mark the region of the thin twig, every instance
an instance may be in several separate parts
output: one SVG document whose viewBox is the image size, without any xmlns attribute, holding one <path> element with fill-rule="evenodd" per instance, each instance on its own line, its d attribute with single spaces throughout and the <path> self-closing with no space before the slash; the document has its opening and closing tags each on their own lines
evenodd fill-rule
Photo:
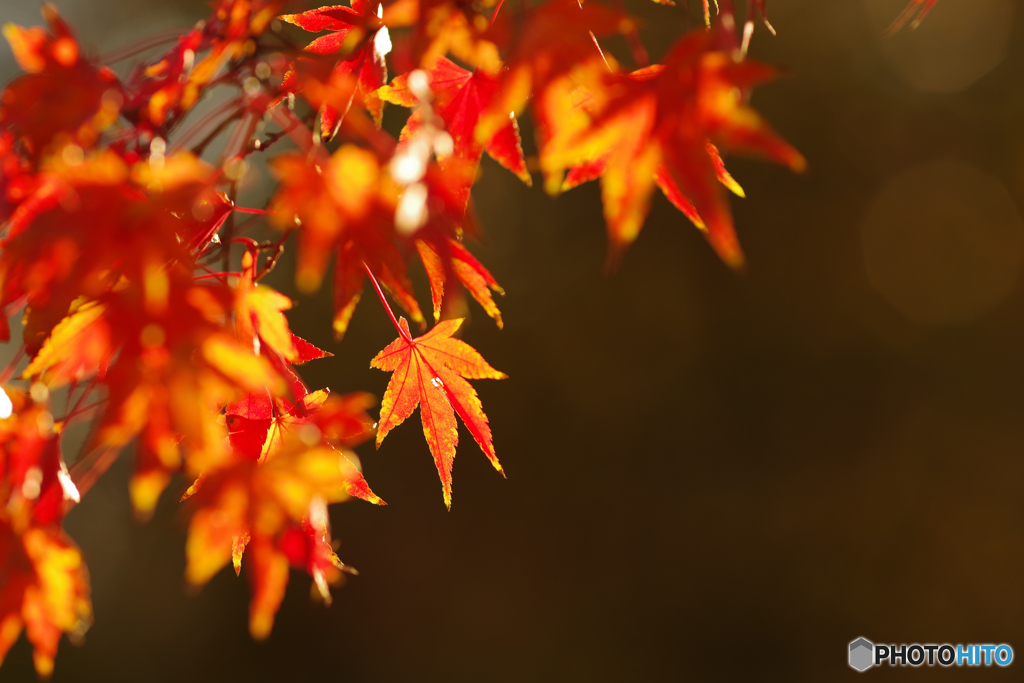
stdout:
<svg viewBox="0 0 1024 683">
<path fill-rule="evenodd" d="M 184 34 L 190 31 L 192 27 L 180 27 L 165 30 L 149 36 L 141 40 L 109 51 L 99 56 L 99 63 L 107 65 L 118 62 L 136 55 L 147 50 L 176 40 Z"/>
<path fill-rule="evenodd" d="M 198 157 L 202 155 L 209 144 L 217 137 L 233 122 L 240 118 L 243 112 L 242 110 L 238 110 L 219 124 L 195 146 L 191 150 L 194 155 Z M 191 131 L 185 134 L 187 137 Z"/>
<path fill-rule="evenodd" d="M 273 250 L 272 254 L 265 265 L 256 275 L 254 280 L 258 281 L 271 272 L 277 264 L 281 256 L 284 252 L 285 243 L 291 231 L 286 231 L 278 241 L 269 245 Z M 264 249 L 268 245 L 259 245 L 259 248 Z"/>
</svg>

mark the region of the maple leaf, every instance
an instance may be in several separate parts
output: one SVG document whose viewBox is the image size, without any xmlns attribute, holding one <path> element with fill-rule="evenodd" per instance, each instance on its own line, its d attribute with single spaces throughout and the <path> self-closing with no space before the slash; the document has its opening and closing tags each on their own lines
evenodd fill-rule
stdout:
<svg viewBox="0 0 1024 683">
<path fill-rule="evenodd" d="M 325 592 L 327 583 L 338 578 L 342 566 L 330 546 L 324 504 L 343 501 L 354 495 L 379 504 L 384 504 L 367 486 L 361 474 L 344 453 L 324 444 L 309 446 L 303 433 L 289 435 L 283 447 L 263 463 L 241 458 L 205 473 L 189 500 L 197 509 L 191 521 L 186 546 L 186 580 L 195 585 L 202 585 L 231 561 L 239 571 L 245 553 L 253 595 L 250 605 L 250 630 L 254 638 L 264 638 L 269 634 L 287 582 L 289 565 L 303 568 L 311 573 L 318 586 Z"/>
<path fill-rule="evenodd" d="M 435 239 L 425 237 L 416 240 L 415 244 L 429 279 L 430 284 L 435 322 L 440 320 L 446 282 L 454 276 L 484 309 L 487 314 L 495 320 L 499 328 L 504 327 L 500 312 L 491 293 L 493 291 L 503 295 L 504 291 L 491 274 L 466 248 L 463 244 L 451 238 Z"/>
<path fill-rule="evenodd" d="M 118 451 L 141 433 L 139 453 L 130 486 L 133 503 L 139 516 L 148 516 L 173 472 L 183 466 L 180 441 L 186 450 L 185 468 L 195 474 L 225 458 L 224 427 L 216 421 L 220 407 L 236 398 L 241 391 L 284 393 L 286 384 L 268 360 L 254 353 L 252 346 L 241 345 L 227 323 L 234 292 L 222 284 L 194 285 L 189 274 L 178 268 L 167 273 L 162 266 L 151 265 L 144 273 L 142 286 L 137 289 L 128 287 L 80 305 L 55 328 L 24 372 L 24 377 L 42 381 L 53 387 L 89 378 L 94 372 L 108 388 L 109 399 L 88 446 Z"/>
<path fill-rule="evenodd" d="M 328 389 L 310 392 L 304 382 L 287 366 L 278 369 L 289 381 L 289 395 L 276 397 L 266 389 L 246 393 L 240 400 L 228 406 L 225 411 L 225 421 L 228 431 L 228 437 L 236 455 L 250 461 L 264 462 L 274 456 L 291 435 L 322 438 L 325 442 L 346 447 L 354 447 L 372 435 L 374 425 L 365 411 L 376 402 L 372 395 L 361 392 L 341 396 L 331 395 Z M 300 354 L 294 363 L 299 364 L 331 355 L 292 334 L 294 345 Z M 359 497 L 374 498 L 366 488 Z"/>
<path fill-rule="evenodd" d="M 88 578 L 81 552 L 57 526 L 18 528 L 17 522 L 8 519 L 5 508 L 0 514 L 0 664 L 24 627 L 32 647 L 35 667 L 40 678 L 48 678 L 52 673 L 59 640 L 65 631 L 79 638 L 90 626 L 92 615 Z"/>
<path fill-rule="evenodd" d="M 543 157 L 545 142 L 571 108 L 565 101 L 572 89 L 606 71 L 614 62 L 594 47 L 597 37 L 629 31 L 635 25 L 626 15 L 590 1 L 582 6 L 575 0 L 552 0 L 532 10 L 525 28 L 515 42 L 515 49 L 500 78 L 498 90 L 482 113 L 476 129 L 477 141 L 490 141 L 499 131 L 507 126 L 510 112 L 518 113 L 532 95 L 532 109 L 539 144 L 542 149 L 541 170 L 547 174 L 549 170 Z"/>
<path fill-rule="evenodd" d="M 36 671 L 42 679 L 50 676 L 62 632 L 81 637 L 91 622 L 88 578 L 80 551 L 60 529 L 66 501 L 78 501 L 79 495 L 60 454 L 58 429 L 49 410 L 47 392 L 26 392 L 7 386 L 0 389 L 0 395 L 6 406 L 4 419 L 0 421 L 0 664 L 24 627 L 32 647 Z"/>
<path fill-rule="evenodd" d="M 569 177 L 570 185 L 600 175 L 613 262 L 636 237 L 648 213 L 651 193 L 656 184 L 704 232 L 716 252 L 729 266 L 740 267 L 744 260 L 733 227 L 731 214 L 722 184 L 737 192 L 738 186 L 724 170 L 717 149 L 763 156 L 801 172 L 807 163 L 795 149 L 778 137 L 758 114 L 744 103 L 742 92 L 775 76 L 773 68 L 750 61 L 737 62 L 728 54 L 714 48 L 715 36 L 700 30 L 682 38 L 670 51 L 663 66 L 650 67 L 630 75 L 609 74 L 591 105 L 594 124 L 580 131 L 553 137 L 547 156 L 558 164 L 583 166 Z"/>
<path fill-rule="evenodd" d="M 291 364 L 299 364 L 333 355 L 288 332 L 296 356 L 286 360 L 279 353 L 265 344 L 262 348 L 262 354 L 285 380 L 288 386 L 287 395 L 275 396 L 267 389 L 247 393 L 238 401 L 226 409 L 225 418 L 229 438 L 236 453 L 253 460 L 264 460 L 281 440 L 281 435 L 289 425 L 306 423 L 308 417 L 322 406 L 329 393 L 326 389 L 310 393 L 307 387 L 294 371 Z"/>
<path fill-rule="evenodd" d="M 0 504 L 16 525 L 23 529 L 26 525 L 47 526 L 58 524 L 63 517 L 65 501 L 78 501 L 79 493 L 69 474 L 61 453 L 59 435 L 62 425 L 56 424 L 48 406 L 46 392 L 30 394 L 12 387 L 0 388 L 0 399 L 9 402 L 11 414 L 0 422 L 0 478 L 5 483 L 0 488 Z"/>
<path fill-rule="evenodd" d="M 225 420 L 229 440 L 236 455 L 255 461 L 259 460 L 267 440 L 269 431 L 274 421 L 273 402 L 270 392 L 265 390 L 247 393 L 238 401 L 228 406 L 225 412 Z"/>
<path fill-rule="evenodd" d="M 374 152 L 351 145 L 343 145 L 330 158 L 322 168 L 309 164 L 304 154 L 286 154 L 271 160 L 271 169 L 280 182 L 280 188 L 269 206 L 280 226 L 287 229 L 294 216 L 299 219 L 299 250 L 296 269 L 296 281 L 301 291 L 315 291 L 319 286 L 332 251 L 336 253 L 334 290 L 334 333 L 340 339 L 343 335 L 361 295 L 365 278 L 364 262 L 416 322 L 423 325 L 423 316 L 407 276 L 404 258 L 394 242 L 394 221 L 401 189 L 390 179 Z"/>
<path fill-rule="evenodd" d="M 27 350 L 33 354 L 51 328 L 67 313 L 73 301 L 81 297 L 95 298 L 110 290 L 121 275 L 139 283 L 148 264 L 191 258 L 185 247 L 194 243 L 197 234 L 210 231 L 206 222 L 194 217 L 195 213 L 218 211 L 211 205 L 202 205 L 209 199 L 218 201 L 209 185 L 213 170 L 185 152 L 162 158 L 160 164 L 138 163 L 130 165 L 121 156 L 109 149 L 85 156 L 77 147 L 77 158 L 61 153 L 45 159 L 35 189 L 14 211 L 0 246 L 0 306 L 5 307 L 17 302 L 28 303 L 29 313 L 25 330 Z M 0 336 L 6 340 L 8 333 L 3 315 Z"/>
<path fill-rule="evenodd" d="M 283 399 L 272 399 L 267 391 L 250 393 L 226 409 L 226 420 L 228 435 L 235 457 L 246 461 L 263 463 L 272 458 L 292 439 L 308 440 L 314 438 L 322 438 L 325 444 L 337 444 L 343 447 L 354 447 L 373 434 L 373 423 L 364 412 L 376 401 L 370 394 L 358 393 L 340 396 L 330 395 L 326 389 L 304 394 L 293 403 Z M 353 476 L 348 483 L 348 492 L 353 496 L 379 504 L 384 504 L 369 488 L 363 479 Z M 206 476 L 202 474 L 184 496 L 189 497 L 202 486 Z M 303 392 L 306 387 L 296 380 Z"/>
<path fill-rule="evenodd" d="M 294 403 L 279 398 L 268 402 L 258 391 L 227 408 L 230 441 L 234 447 L 234 461 L 265 463 L 272 460 L 280 453 L 299 448 L 317 448 L 333 450 L 337 444 L 348 459 L 358 461 L 354 454 L 344 449 L 365 441 L 373 432 L 373 423 L 365 412 L 375 401 L 371 395 L 359 392 L 342 396 L 329 395 L 329 390 L 323 389 L 305 395 Z M 345 465 L 345 490 L 349 495 L 378 504 L 384 504 L 369 488 L 359 471 L 352 470 Z M 203 474 L 194 486 L 195 490 L 199 489 L 207 475 Z"/>
<path fill-rule="evenodd" d="M 334 68 L 335 72 L 353 76 L 356 86 L 354 91 L 372 115 L 377 126 L 381 123 L 383 104 L 375 93 L 387 80 L 387 68 L 385 58 L 391 47 L 388 31 L 379 17 L 380 4 L 364 0 L 352 0 L 352 7 L 338 6 L 323 7 L 298 14 L 284 15 L 279 18 L 310 32 L 331 31 L 326 35 L 319 37 L 306 46 L 304 50 L 317 55 L 337 55 L 341 57 Z M 325 106 L 321 111 L 321 133 L 326 138 L 333 136 L 346 111 L 332 106 Z M 291 81 L 286 78 L 284 89 L 291 87 Z"/>
<path fill-rule="evenodd" d="M 251 345 L 255 353 L 259 354 L 264 347 L 279 355 L 285 362 L 292 363 L 300 361 L 300 352 L 283 311 L 290 309 L 294 303 L 290 298 L 265 285 L 258 285 L 253 278 L 253 260 L 248 252 L 243 259 L 243 276 L 235 287 L 235 325 L 242 344 Z"/>
<path fill-rule="evenodd" d="M 440 56 L 427 69 L 416 72 L 427 76 L 432 103 L 452 140 L 452 153 L 439 159 L 441 169 L 457 167 L 459 171 L 455 193 L 463 208 L 469 202 L 470 188 L 474 181 L 482 154 L 486 150 L 490 156 L 515 174 L 528 185 L 532 184 L 523 156 L 517 121 L 511 118 L 487 140 L 478 140 L 474 132 L 481 114 L 494 98 L 498 87 L 497 78 L 479 70 L 471 72 Z M 410 74 L 403 74 L 379 90 L 378 94 L 384 101 L 410 108 L 418 107 L 410 116 L 401 134 L 401 141 L 407 143 L 414 139 L 430 112 L 428 107 L 420 107 L 424 93 L 409 85 Z"/>
<path fill-rule="evenodd" d="M 398 0 L 384 7 L 383 20 L 388 27 L 413 26 L 413 34 L 401 42 L 392 57 L 403 67 L 428 66 L 449 53 L 461 62 L 494 75 L 500 69 L 499 46 L 502 42 L 504 23 L 499 27 L 494 26 L 496 17 L 488 17 L 478 12 L 478 5 L 454 0 Z"/>
<path fill-rule="evenodd" d="M 181 100 L 190 79 L 196 53 L 204 47 L 204 30 L 195 29 L 178 38 L 175 45 L 153 64 L 138 66 L 127 78 L 125 86 L 127 97 L 124 106 L 126 116 L 147 121 L 156 126 L 162 126 L 171 118 L 182 113 Z"/>
<path fill-rule="evenodd" d="M 39 27 L 25 28 L 8 23 L 4 25 L 3 32 L 19 64 L 27 73 L 8 84 L 0 95 L 0 128 L 14 128 L 35 154 L 39 154 L 60 132 L 71 137 L 81 145 L 90 146 L 98 136 L 118 119 L 123 98 L 117 77 L 111 70 L 91 63 L 82 56 L 73 34 L 51 4 L 44 4 L 42 13 L 50 26 L 50 35 Z"/>
<path fill-rule="evenodd" d="M 491 430 L 475 390 L 465 379 L 503 379 L 508 376 L 491 367 L 475 349 L 452 336 L 462 323 L 462 319 L 442 321 L 421 337 L 413 338 L 404 317 L 399 322 L 401 336 L 375 356 L 371 363 L 372 367 L 393 373 L 383 398 L 376 442 L 377 448 L 392 429 L 399 425 L 419 407 L 425 437 L 441 479 L 445 504 L 451 509 L 452 469 L 458 437 L 455 415 L 457 413 L 495 469 L 504 473 L 493 448 Z"/>
</svg>

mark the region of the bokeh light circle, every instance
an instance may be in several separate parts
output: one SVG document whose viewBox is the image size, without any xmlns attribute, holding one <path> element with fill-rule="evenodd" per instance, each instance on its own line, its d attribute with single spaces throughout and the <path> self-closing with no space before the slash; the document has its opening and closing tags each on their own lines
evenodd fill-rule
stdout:
<svg viewBox="0 0 1024 683">
<path fill-rule="evenodd" d="M 873 200 L 862 223 L 863 256 L 868 278 L 876 290 L 908 319 L 918 323 L 942 325 L 970 324 L 989 312 L 1009 295 L 1016 282 L 1024 248 L 1024 228 L 1013 200 L 998 181 L 972 166 L 954 161 L 942 161 L 910 168 L 892 179 Z"/>
</svg>

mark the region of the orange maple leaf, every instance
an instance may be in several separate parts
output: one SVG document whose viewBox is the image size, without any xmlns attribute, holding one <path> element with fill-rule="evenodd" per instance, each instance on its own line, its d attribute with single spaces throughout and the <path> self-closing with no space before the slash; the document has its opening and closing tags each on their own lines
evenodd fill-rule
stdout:
<svg viewBox="0 0 1024 683">
<path fill-rule="evenodd" d="M 113 149 L 83 155 L 81 148 L 76 148 L 78 159 L 63 153 L 46 157 L 33 192 L 12 213 L 0 247 L 0 307 L 19 302 L 29 304 L 24 341 L 32 354 L 54 325 L 66 315 L 72 302 L 80 297 L 100 297 L 123 276 L 140 283 L 147 264 L 190 259 L 186 248 L 211 229 L 205 221 L 194 220 L 193 209 L 205 219 L 207 208 L 211 216 L 224 217 L 223 202 L 211 189 L 213 170 L 186 151 L 166 157 L 162 165 L 139 163 L 130 166 Z M 7 339 L 6 316 L 0 316 L 0 338 Z"/>
<path fill-rule="evenodd" d="M 0 422 L 0 581 L 0 664 L 24 627 L 33 649 L 37 673 L 44 679 L 52 673 L 54 657 L 63 632 L 79 637 L 89 628 L 92 616 L 87 572 L 80 551 L 60 528 L 66 502 L 79 500 L 79 493 L 71 479 L 60 453 L 59 426 L 54 424 L 46 392 L 27 392 L 7 387 L 0 389 L 7 413 Z"/>
<path fill-rule="evenodd" d="M 515 42 L 516 46 L 500 78 L 498 90 L 482 113 L 476 129 L 477 141 L 490 141 L 508 122 L 510 112 L 518 113 L 532 96 L 532 115 L 536 125 L 538 142 L 542 149 L 541 169 L 547 175 L 543 151 L 546 140 L 568 108 L 563 101 L 581 77 L 586 80 L 605 71 L 615 63 L 596 46 L 596 37 L 627 32 L 635 25 L 628 16 L 597 3 L 580 4 L 575 0 L 552 0 L 532 10 L 525 28 Z"/>
<path fill-rule="evenodd" d="M 729 265 L 737 268 L 744 263 L 722 184 L 741 195 L 742 191 L 723 167 L 717 149 L 766 157 L 801 172 L 807 163 L 797 150 L 780 138 L 754 110 L 746 106 L 742 92 L 775 76 L 773 68 L 751 61 L 739 62 L 714 47 L 714 34 L 699 30 L 683 37 L 667 55 L 665 63 L 627 75 L 609 74 L 587 107 L 592 111 L 592 125 L 552 138 L 547 153 L 553 165 L 573 165 L 566 187 L 600 176 L 604 208 L 611 244 L 612 261 L 636 238 L 646 218 L 653 189 L 656 184 L 705 234 L 718 255 Z"/>
<path fill-rule="evenodd" d="M 251 338 L 245 346 L 228 325 L 234 292 L 222 284 L 195 285 L 189 272 L 180 266 L 167 273 L 161 265 L 149 264 L 136 288 L 125 287 L 96 300 L 82 302 L 54 329 L 22 375 L 55 387 L 89 378 L 94 372 L 109 389 L 109 401 L 92 435 L 89 447 L 117 451 L 141 434 L 139 453 L 131 483 L 131 494 L 137 513 L 144 516 L 152 511 L 172 472 L 184 465 L 191 473 L 198 473 L 225 456 L 225 429 L 216 419 L 220 408 L 243 392 L 270 391 L 279 396 L 287 391 L 283 376 L 265 356 L 254 353 Z"/>
<path fill-rule="evenodd" d="M 253 596 L 250 605 L 250 630 L 254 638 L 264 638 L 269 634 L 287 582 L 289 566 L 304 568 L 312 575 L 325 600 L 329 600 L 327 584 L 337 582 L 344 567 L 331 548 L 325 505 L 355 496 L 376 504 L 384 504 L 368 487 L 362 475 L 346 454 L 323 442 L 310 444 L 309 435 L 299 432 L 288 435 L 284 444 L 262 463 L 244 456 L 206 473 L 186 494 L 197 509 L 191 521 L 186 546 L 186 579 L 195 586 L 204 584 L 230 561 L 240 571 L 243 551 L 252 563 L 249 573 Z"/>
<path fill-rule="evenodd" d="M 462 323 L 462 319 L 442 321 L 421 337 L 412 338 L 407 322 L 403 318 L 398 321 L 400 336 L 374 357 L 370 366 L 392 373 L 382 404 L 376 442 L 377 448 L 389 432 L 404 421 L 419 405 L 424 434 L 442 482 L 445 505 L 450 509 L 452 482 L 451 472 L 458 438 L 456 412 L 496 470 L 504 473 L 493 448 L 490 426 L 475 390 L 465 379 L 504 379 L 508 376 L 492 368 L 474 348 L 452 336 Z"/>
<path fill-rule="evenodd" d="M 415 240 L 415 244 L 428 277 L 430 284 L 435 322 L 440 321 L 442 304 L 445 299 L 445 285 L 453 276 L 463 286 L 495 321 L 500 330 L 503 326 L 502 316 L 491 293 L 493 291 L 503 295 L 504 291 L 492 275 L 468 250 L 461 242 L 450 238 L 433 239 L 426 237 Z M 457 302 L 454 306 L 459 306 L 462 302 Z"/>
<path fill-rule="evenodd" d="M 48 678 L 52 673 L 59 640 L 65 631 L 79 637 L 88 629 L 92 619 L 88 574 L 80 550 L 57 526 L 39 527 L 32 526 L 19 531 L 7 517 L 6 506 L 0 516 L 0 664 L 24 627 L 32 647 L 35 667 L 40 678 Z"/>
</svg>

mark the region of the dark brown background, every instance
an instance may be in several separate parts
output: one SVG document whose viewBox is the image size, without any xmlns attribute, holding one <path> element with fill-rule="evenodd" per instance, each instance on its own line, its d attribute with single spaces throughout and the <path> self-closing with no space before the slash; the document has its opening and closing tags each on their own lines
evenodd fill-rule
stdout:
<svg viewBox="0 0 1024 683">
<path fill-rule="evenodd" d="M 96 622 L 82 647 L 62 643 L 54 681 L 417 681 L 846 680 L 856 675 L 845 663 L 847 643 L 860 635 L 876 642 L 1008 643 L 1024 654 L 1024 423 L 1024 292 L 1015 282 L 1021 230 L 1013 211 L 988 251 L 970 251 L 971 224 L 923 225 L 914 240 L 894 243 L 886 271 L 915 296 L 970 289 L 990 271 L 989 257 L 1005 265 L 1009 287 L 955 325 L 913 322 L 867 279 L 861 228 L 871 204 L 892 177 L 936 159 L 957 159 L 1001 183 L 1019 206 L 1024 202 L 1024 24 L 1011 19 L 1007 58 L 968 88 L 947 94 L 919 91 L 898 65 L 956 64 L 1002 40 L 983 16 L 1016 3 L 943 0 L 922 28 L 884 40 L 879 34 L 905 0 L 775 0 L 768 4 L 779 37 L 757 30 L 753 55 L 788 67 L 788 78 L 757 90 L 753 103 L 810 159 L 803 178 L 759 161 L 731 160 L 730 167 L 749 195 L 733 203 L 750 270 L 739 277 L 718 262 L 698 232 L 659 195 L 643 234 L 613 278 L 601 273 L 605 240 L 596 183 L 552 201 L 489 162 L 474 192 L 489 240 L 474 249 L 505 287 L 503 332 L 476 309 L 465 337 L 511 379 L 478 384 L 509 479 L 498 477 L 465 432 L 455 471 L 454 506 L 449 514 L 416 418 L 391 435 L 380 451 L 360 448 L 367 479 L 389 505 L 383 509 L 352 501 L 331 511 L 342 559 L 360 569 L 327 610 L 309 601 L 309 578 L 295 573 L 271 639 L 254 644 L 246 631 L 248 586 L 226 569 L 196 596 L 182 590 L 184 519 L 170 495 L 149 525 L 131 521 L 126 496 L 127 463 L 118 466 L 66 521 L 91 566 Z M 383 393 L 388 375 L 368 368 L 368 360 L 395 335 L 377 302 L 365 299 L 342 346 L 329 341 L 329 299 L 302 299 L 292 318 L 295 330 L 338 355 L 306 368 L 311 385 Z M 58 2 L 96 49 L 107 49 L 169 25 L 188 24 L 202 16 L 200 3 Z M 645 36 L 657 57 L 683 27 L 680 11 L 637 2 L 630 7 L 648 19 Z M 32 680 L 29 648 L 22 638 L 0 670 L 0 682 Z M 866 673 L 879 680 L 901 675 L 973 680 L 979 672 L 935 670 Z M 35 23 L 34 2 L 0 2 L 5 19 Z M 1013 677 L 1024 661 L 1007 671 L 985 670 L 984 677 Z M 5 79 L 15 72 L 8 52 L 2 52 Z M 967 30 L 966 49 L 947 37 Z M 389 127 L 400 126 L 400 113 L 388 111 Z"/>
</svg>

